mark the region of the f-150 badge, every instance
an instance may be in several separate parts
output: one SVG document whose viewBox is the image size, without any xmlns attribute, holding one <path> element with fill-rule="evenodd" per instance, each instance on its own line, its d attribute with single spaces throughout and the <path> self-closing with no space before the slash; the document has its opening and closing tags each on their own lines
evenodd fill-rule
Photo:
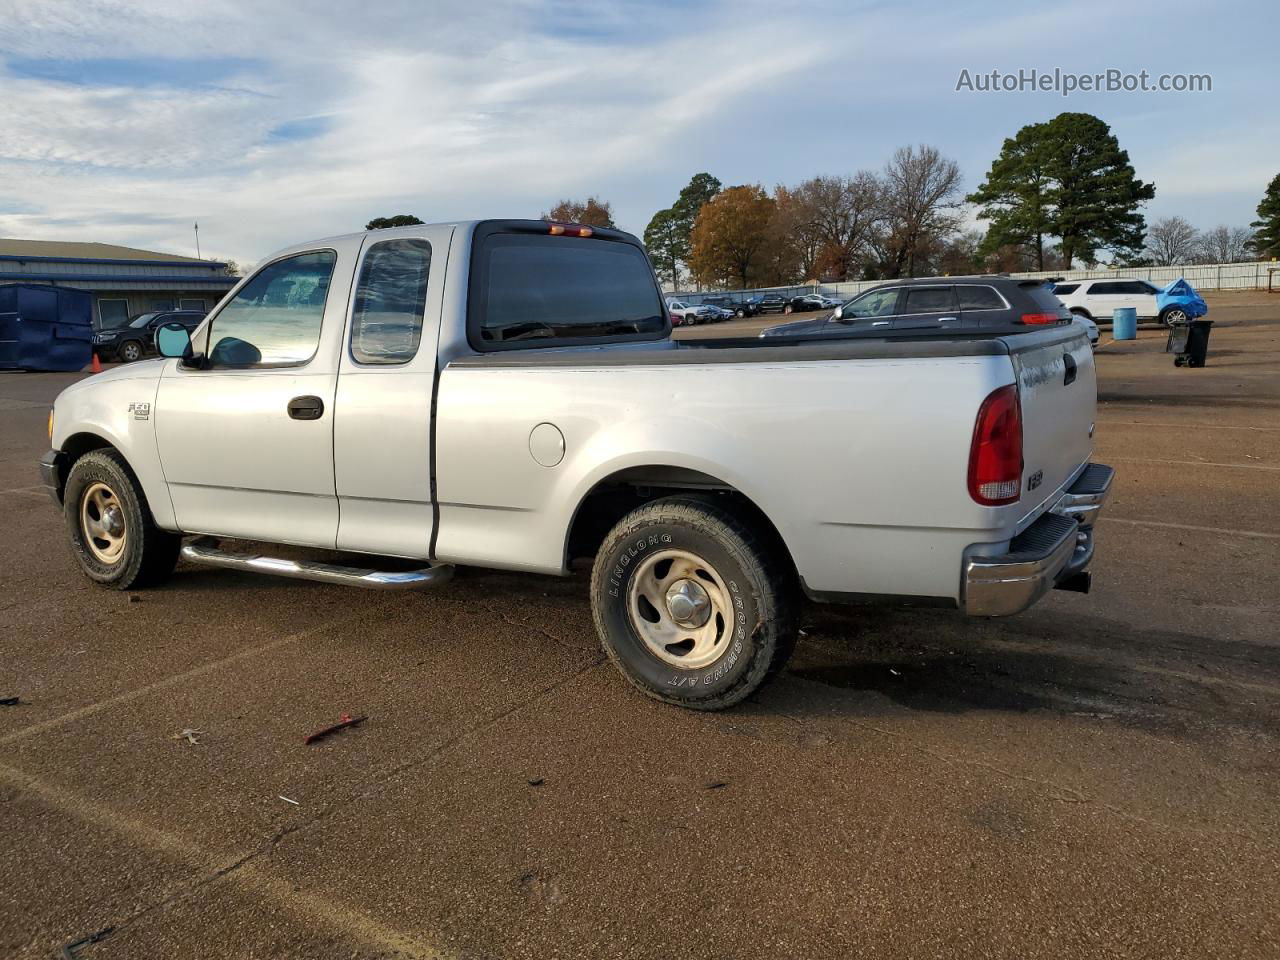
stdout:
<svg viewBox="0 0 1280 960">
<path fill-rule="evenodd" d="M 133 414 L 134 419 L 139 420 L 149 420 L 152 405 L 148 402 L 133 402 L 128 405 L 128 411 Z"/>
</svg>

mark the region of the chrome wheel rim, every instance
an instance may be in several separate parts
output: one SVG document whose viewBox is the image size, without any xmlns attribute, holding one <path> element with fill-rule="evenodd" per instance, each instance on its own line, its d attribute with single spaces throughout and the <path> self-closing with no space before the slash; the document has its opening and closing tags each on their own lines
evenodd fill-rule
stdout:
<svg viewBox="0 0 1280 960">
<path fill-rule="evenodd" d="M 127 343 L 122 350 L 123 358 L 127 361 L 136 361 L 140 356 L 141 352 L 139 347 L 133 343 Z"/>
<path fill-rule="evenodd" d="M 729 590 L 720 574 L 702 558 L 688 551 L 672 549 L 657 552 L 645 558 L 632 577 L 628 593 L 628 614 L 633 628 L 653 655 L 667 664 L 685 669 L 698 669 L 711 664 L 728 650 L 734 627 L 734 612 Z"/>
<path fill-rule="evenodd" d="M 99 562 L 108 565 L 116 564 L 123 555 L 127 542 L 127 533 L 123 506 L 113 490 L 102 482 L 94 482 L 84 492 L 81 498 L 80 519 L 83 538 L 88 549 Z"/>
</svg>

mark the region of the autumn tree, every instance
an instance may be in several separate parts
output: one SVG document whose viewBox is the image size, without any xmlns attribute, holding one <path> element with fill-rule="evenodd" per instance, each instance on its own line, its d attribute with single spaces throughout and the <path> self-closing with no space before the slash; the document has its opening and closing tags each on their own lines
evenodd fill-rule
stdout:
<svg viewBox="0 0 1280 960">
<path fill-rule="evenodd" d="M 1220 225 L 1200 234 L 1196 257 L 1203 263 L 1233 263 L 1245 261 L 1251 257 L 1253 234 L 1249 228 Z"/>
<path fill-rule="evenodd" d="M 1085 113 L 1063 113 L 1048 122 L 1028 125 L 1005 142 L 986 179 L 967 199 L 980 206 L 979 218 L 991 221 L 986 240 L 988 251 L 1009 244 L 1033 246 L 1037 269 L 1045 269 L 1045 237 L 1056 237 L 1064 265 L 1068 267 L 1076 260 L 1095 263 L 1098 251 L 1108 251 L 1120 257 L 1135 256 L 1143 247 L 1146 231 L 1141 205 L 1154 196 L 1154 185 L 1138 180 L 1128 155 L 1104 121 Z"/>
<path fill-rule="evenodd" d="M 1146 254 L 1153 264 L 1163 266 L 1186 263 L 1192 260 L 1199 246 L 1200 238 L 1195 228 L 1184 217 L 1172 216 L 1155 221 L 1148 230 L 1145 249 Z"/>
<path fill-rule="evenodd" d="M 933 147 L 923 145 L 900 147 L 886 165 L 883 176 L 883 198 L 889 273 L 891 277 L 916 276 L 927 270 L 940 253 L 945 243 L 959 229 L 962 177 L 958 164 Z"/>
<path fill-rule="evenodd" d="M 694 226 L 689 264 L 694 277 L 703 285 L 733 285 L 740 288 L 751 286 L 760 280 L 775 260 L 775 251 L 770 248 L 774 238 L 771 229 L 777 203 L 757 184 L 731 187 L 722 191 L 702 206 Z"/>
<path fill-rule="evenodd" d="M 422 220 L 413 215 L 402 214 L 389 217 L 380 217 L 370 220 L 365 226 L 365 230 L 371 230 L 404 226 L 423 224 Z"/>
<path fill-rule="evenodd" d="M 1255 231 L 1251 246 L 1256 255 L 1262 258 L 1280 258 L 1280 174 L 1277 174 L 1270 183 L 1257 209 L 1258 220 L 1251 223 Z"/>
<path fill-rule="evenodd" d="M 570 223 L 576 223 L 594 227 L 615 228 L 612 216 L 611 204 L 592 196 L 583 201 L 568 199 L 561 200 L 549 211 L 541 215 L 542 220 Z"/>
</svg>

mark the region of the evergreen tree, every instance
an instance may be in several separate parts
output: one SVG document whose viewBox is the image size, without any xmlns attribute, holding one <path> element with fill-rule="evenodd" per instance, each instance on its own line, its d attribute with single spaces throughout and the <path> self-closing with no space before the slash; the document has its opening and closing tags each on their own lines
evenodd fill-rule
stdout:
<svg viewBox="0 0 1280 960">
<path fill-rule="evenodd" d="M 1257 209 L 1258 219 L 1250 224 L 1255 230 L 1251 245 L 1257 256 L 1264 258 L 1280 258 L 1280 174 L 1277 174 L 1270 183 Z"/>
<path fill-rule="evenodd" d="M 991 251 L 1010 244 L 1031 247 L 1039 270 L 1045 262 L 1044 237 L 1057 237 L 1064 265 L 1076 260 L 1094 262 L 1099 249 L 1124 257 L 1136 256 L 1142 249 L 1146 232 L 1141 205 L 1154 196 L 1154 185 L 1138 180 L 1129 158 L 1106 123 L 1090 114 L 1064 113 L 1045 123 L 1028 125 L 1005 142 L 984 183 L 968 199 L 981 207 L 979 217 L 992 221 L 984 250 Z"/>
</svg>

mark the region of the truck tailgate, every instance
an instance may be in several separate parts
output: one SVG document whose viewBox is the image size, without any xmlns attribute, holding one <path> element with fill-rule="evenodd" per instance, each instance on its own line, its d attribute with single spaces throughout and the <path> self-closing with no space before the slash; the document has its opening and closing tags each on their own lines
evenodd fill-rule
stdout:
<svg viewBox="0 0 1280 960">
<path fill-rule="evenodd" d="M 1006 337 L 1018 382 L 1022 416 L 1024 469 L 1020 505 L 1022 519 L 1019 529 L 1031 522 L 1075 476 L 1092 455 L 1092 436 L 1096 410 L 1096 383 L 1093 357 L 1086 334 L 1078 325 L 1054 328 L 1056 335 L 1028 334 Z"/>
</svg>

